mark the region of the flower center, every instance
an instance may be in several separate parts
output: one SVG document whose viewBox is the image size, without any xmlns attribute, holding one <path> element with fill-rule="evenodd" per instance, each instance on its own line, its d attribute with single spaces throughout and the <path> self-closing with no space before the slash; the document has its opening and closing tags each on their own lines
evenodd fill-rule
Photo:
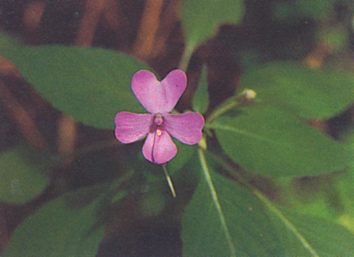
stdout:
<svg viewBox="0 0 354 257">
<path fill-rule="evenodd" d="M 155 117 L 154 121 L 157 126 L 161 126 L 163 122 L 163 118 L 161 114 L 159 113 L 155 115 Z"/>
</svg>

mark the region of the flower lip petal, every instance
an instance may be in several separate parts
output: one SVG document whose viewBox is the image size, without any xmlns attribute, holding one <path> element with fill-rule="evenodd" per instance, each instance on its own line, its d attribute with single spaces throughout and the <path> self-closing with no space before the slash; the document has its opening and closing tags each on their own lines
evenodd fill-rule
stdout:
<svg viewBox="0 0 354 257">
<path fill-rule="evenodd" d="M 145 141 L 142 151 L 144 157 L 151 162 L 157 164 L 162 165 L 166 163 L 174 157 L 177 153 L 177 147 L 173 142 L 170 136 L 166 131 L 157 129 L 156 131 L 149 133 Z"/>
<path fill-rule="evenodd" d="M 145 70 L 140 70 L 133 76 L 131 86 L 132 90 L 139 101 L 147 111 L 154 114 L 161 113 L 167 113 L 173 110 L 179 99 L 185 90 L 187 82 L 186 74 L 181 70 L 172 70 L 160 83 L 156 78 L 154 74 L 149 71 Z"/>
<path fill-rule="evenodd" d="M 134 142 L 142 138 L 149 133 L 150 127 L 153 121 L 154 116 L 151 114 L 138 114 L 127 112 L 121 112 L 116 115 L 115 120 L 116 125 L 115 134 L 116 137 L 120 142 L 125 144 Z"/>
<path fill-rule="evenodd" d="M 202 129 L 204 125 L 204 118 L 201 114 L 194 112 L 179 114 L 166 114 L 163 116 L 164 120 L 164 125 L 167 132 L 173 137 L 185 144 L 192 145 L 197 143 L 201 140 L 202 136 Z"/>
</svg>

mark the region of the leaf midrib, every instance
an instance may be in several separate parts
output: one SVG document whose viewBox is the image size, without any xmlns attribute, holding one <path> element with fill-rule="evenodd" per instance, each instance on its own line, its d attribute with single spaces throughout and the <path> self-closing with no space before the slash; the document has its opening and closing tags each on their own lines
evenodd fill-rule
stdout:
<svg viewBox="0 0 354 257">
<path fill-rule="evenodd" d="M 245 135 L 251 138 L 271 144 L 275 146 L 280 146 L 285 148 L 298 150 L 303 151 L 308 151 L 310 152 L 314 150 L 312 149 L 311 149 L 295 147 L 293 145 L 289 144 L 279 141 L 270 140 L 266 138 L 256 135 L 258 134 L 251 133 L 247 131 L 235 128 L 235 127 L 225 125 L 216 123 L 213 123 L 211 127 L 211 128 L 216 129 L 218 129 L 232 132 L 236 134 Z"/>
</svg>

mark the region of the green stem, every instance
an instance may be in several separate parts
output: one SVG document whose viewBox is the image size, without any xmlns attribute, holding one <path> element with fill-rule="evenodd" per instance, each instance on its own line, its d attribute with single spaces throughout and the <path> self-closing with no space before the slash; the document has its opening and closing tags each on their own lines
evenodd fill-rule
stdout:
<svg viewBox="0 0 354 257">
<path fill-rule="evenodd" d="M 227 161 L 213 153 L 209 151 L 205 151 L 205 153 L 209 156 L 220 165 L 226 169 L 231 177 L 235 180 L 241 185 L 245 187 L 250 191 L 253 191 L 254 189 L 245 178 L 236 171 Z"/>
<path fill-rule="evenodd" d="M 214 120 L 220 116 L 228 111 L 240 106 L 241 106 L 241 102 L 237 101 L 238 100 L 234 97 L 231 97 L 216 108 L 208 117 L 206 121 L 206 126 L 210 125 Z"/>
<path fill-rule="evenodd" d="M 179 64 L 178 66 L 179 68 L 180 69 L 186 72 L 191 57 L 194 50 L 194 47 L 188 46 L 188 44 L 185 48 Z"/>
<path fill-rule="evenodd" d="M 233 244 L 231 236 L 227 226 L 225 217 L 222 209 L 218 199 L 218 196 L 211 178 L 207 163 L 205 157 L 203 150 L 199 147 L 198 152 L 199 158 L 204 176 L 206 180 L 210 190 L 213 200 L 215 207 L 217 210 L 221 224 L 225 234 L 227 242 L 229 246 L 231 252 L 231 256 L 236 256 L 236 250 L 234 244 Z"/>
</svg>

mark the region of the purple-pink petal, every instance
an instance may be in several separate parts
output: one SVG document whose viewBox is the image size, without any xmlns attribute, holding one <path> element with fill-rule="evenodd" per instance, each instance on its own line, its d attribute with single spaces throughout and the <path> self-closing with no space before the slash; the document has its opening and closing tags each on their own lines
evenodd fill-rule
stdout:
<svg viewBox="0 0 354 257">
<path fill-rule="evenodd" d="M 163 116 L 165 129 L 171 136 L 175 138 L 181 142 L 185 144 L 192 145 L 197 143 L 201 140 L 202 136 L 202 132 L 201 131 L 204 125 L 204 117 L 198 113 L 193 112 L 189 113 L 179 114 L 175 115 L 171 114 L 166 114 Z"/>
<path fill-rule="evenodd" d="M 115 132 L 116 137 L 120 142 L 125 144 L 134 142 L 142 138 L 149 133 L 150 127 L 153 121 L 154 117 L 152 114 L 138 114 L 127 112 L 121 112 L 116 115 L 115 120 L 116 127 Z"/>
<path fill-rule="evenodd" d="M 162 165 L 166 163 L 174 157 L 177 153 L 177 147 L 173 142 L 170 136 L 166 131 L 157 129 L 157 131 L 151 132 L 147 135 L 142 151 L 144 157 L 151 162 Z"/>
<path fill-rule="evenodd" d="M 167 113 L 173 110 L 173 109 L 186 88 L 187 80 L 185 73 L 181 70 L 172 70 L 160 83 L 156 78 L 154 74 L 149 71 L 145 70 L 140 70 L 133 76 L 131 86 L 134 93 L 136 97 L 143 106 L 147 111 L 153 114 L 162 113 Z"/>
</svg>

